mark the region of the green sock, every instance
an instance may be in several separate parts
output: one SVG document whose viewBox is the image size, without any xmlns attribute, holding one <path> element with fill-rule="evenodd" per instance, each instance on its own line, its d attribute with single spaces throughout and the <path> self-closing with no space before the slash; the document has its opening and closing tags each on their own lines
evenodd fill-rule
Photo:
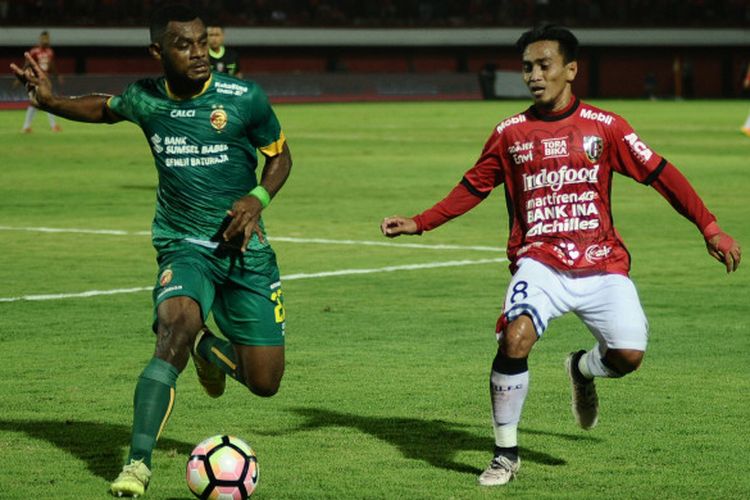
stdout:
<svg viewBox="0 0 750 500">
<path fill-rule="evenodd" d="M 154 356 L 141 374 L 134 394 L 134 416 L 130 451 L 127 461 L 142 459 L 150 469 L 152 452 L 158 438 L 171 412 L 174 402 L 176 381 L 180 371 L 171 364 Z"/>
<path fill-rule="evenodd" d="M 212 335 L 205 335 L 197 346 L 198 354 L 206 360 L 220 368 L 223 372 L 244 385 L 246 385 L 243 377 L 238 369 L 238 359 L 233 346 L 230 342 Z"/>
</svg>

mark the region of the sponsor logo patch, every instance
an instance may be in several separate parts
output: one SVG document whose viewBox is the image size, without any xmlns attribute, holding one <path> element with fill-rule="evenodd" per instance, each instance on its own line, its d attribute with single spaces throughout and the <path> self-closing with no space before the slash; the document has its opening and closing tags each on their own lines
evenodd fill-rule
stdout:
<svg viewBox="0 0 750 500">
<path fill-rule="evenodd" d="M 625 136 L 624 139 L 629 145 L 631 149 L 641 162 L 645 163 L 649 161 L 653 155 L 653 153 L 639 138 L 634 132 Z"/>
<path fill-rule="evenodd" d="M 612 248 L 606 245 L 595 244 L 588 247 L 587 248 L 584 253 L 586 261 L 593 264 L 606 258 L 612 252 Z"/>
<path fill-rule="evenodd" d="M 545 159 L 550 158 L 568 157 L 568 153 L 567 138 L 561 137 L 557 138 L 542 139 L 541 141 L 543 146 L 544 156 Z"/>
<path fill-rule="evenodd" d="M 188 118 L 196 116 L 196 109 L 175 109 L 170 112 L 170 117 L 175 118 Z"/>
<path fill-rule="evenodd" d="M 533 155 L 534 143 L 533 141 L 521 143 L 520 141 L 516 141 L 514 144 L 507 149 L 513 160 L 516 165 L 520 165 L 533 160 Z"/>
<path fill-rule="evenodd" d="M 571 242 L 563 242 L 558 244 L 560 245 L 550 247 L 555 251 L 555 252 L 559 260 L 565 264 L 569 266 L 573 266 L 580 255 L 580 253 L 577 248 L 575 244 Z"/>
<path fill-rule="evenodd" d="M 579 115 L 582 118 L 603 123 L 607 125 L 611 125 L 614 121 L 614 116 L 601 112 L 597 112 L 590 110 L 592 109 L 583 108 Z"/>
<path fill-rule="evenodd" d="M 159 135 L 155 133 L 150 137 L 150 141 L 152 145 L 153 150 L 157 153 L 161 153 L 165 150 L 164 149 L 161 143 L 162 143 L 162 139 Z"/>
<path fill-rule="evenodd" d="M 497 133 L 501 133 L 506 127 L 517 124 L 522 123 L 527 121 L 525 115 L 516 115 L 505 120 L 498 124 L 496 128 Z"/>
<path fill-rule="evenodd" d="M 562 166 L 559 170 L 551 170 L 543 169 L 539 172 L 534 174 L 523 174 L 524 191 L 531 191 L 541 188 L 548 187 L 555 191 L 559 191 L 565 184 L 596 183 L 598 180 L 598 175 L 599 165 L 597 164 L 590 168 L 577 169 L 573 169 L 566 165 Z"/>
<path fill-rule="evenodd" d="M 583 136 L 583 148 L 585 152 L 588 159 L 592 162 L 596 163 L 599 159 L 603 151 L 603 139 L 598 136 Z"/>
</svg>

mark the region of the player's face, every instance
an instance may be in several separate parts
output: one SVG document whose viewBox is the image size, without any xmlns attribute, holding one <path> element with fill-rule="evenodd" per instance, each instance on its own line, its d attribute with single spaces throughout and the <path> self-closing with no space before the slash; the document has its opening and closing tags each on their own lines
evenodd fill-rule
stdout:
<svg viewBox="0 0 750 500">
<path fill-rule="evenodd" d="M 211 50 L 217 51 L 223 45 L 224 41 L 224 33 L 222 27 L 208 27 L 207 30 L 208 40 L 208 44 Z"/>
<path fill-rule="evenodd" d="M 210 69 L 207 46 L 207 33 L 203 23 L 199 18 L 189 22 L 180 22 L 170 21 L 163 38 L 162 44 L 157 50 L 158 54 L 161 59 L 168 78 L 182 78 L 198 83 L 205 82 L 210 76 Z"/>
<path fill-rule="evenodd" d="M 523 56 L 522 77 L 529 90 L 536 105 L 554 111 L 564 108 L 568 103 L 572 94 L 571 85 L 577 72 L 577 63 L 573 61 L 565 63 L 557 41 L 542 40 L 529 44 L 524 51 Z"/>
<path fill-rule="evenodd" d="M 50 43 L 50 39 L 48 34 L 42 34 L 44 35 L 40 35 L 39 42 L 40 46 L 43 47 L 49 47 Z"/>
</svg>

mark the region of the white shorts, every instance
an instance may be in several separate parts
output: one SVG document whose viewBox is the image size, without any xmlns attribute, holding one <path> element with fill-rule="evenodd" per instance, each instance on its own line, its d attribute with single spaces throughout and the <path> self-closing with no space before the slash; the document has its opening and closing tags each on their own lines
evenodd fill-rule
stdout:
<svg viewBox="0 0 750 500">
<path fill-rule="evenodd" d="M 554 269 L 529 258 L 518 261 L 518 268 L 509 285 L 501 318 L 498 322 L 498 339 L 502 332 L 502 327 L 524 314 L 532 319 L 537 335 L 541 337 L 547 327 L 549 321 L 568 312 L 574 312 L 583 322 L 597 339 L 601 349 L 629 349 L 645 351 L 648 338 L 648 324 L 633 282 L 627 277 L 617 274 L 606 274 L 578 277 Z"/>
</svg>

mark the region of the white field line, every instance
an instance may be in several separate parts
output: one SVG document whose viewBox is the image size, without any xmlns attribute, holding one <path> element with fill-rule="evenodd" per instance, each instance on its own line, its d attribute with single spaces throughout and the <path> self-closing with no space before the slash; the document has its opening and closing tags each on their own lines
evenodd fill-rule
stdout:
<svg viewBox="0 0 750 500">
<path fill-rule="evenodd" d="M 469 250 L 493 252 L 504 252 L 505 248 L 500 247 L 480 246 L 445 244 L 429 244 L 407 243 L 399 243 L 386 241 L 348 240 L 342 240 L 315 238 L 277 237 L 269 237 L 269 241 L 278 241 L 296 243 L 312 243 L 340 245 L 375 246 L 408 248 L 434 250 Z"/>
<path fill-rule="evenodd" d="M 425 269 L 466 266 L 506 262 L 507 258 L 491 258 L 493 259 L 461 260 L 390 266 L 380 268 L 346 269 L 315 273 L 301 273 L 282 276 L 282 281 L 287 281 L 303 279 L 311 279 L 340 276 L 368 274 Z M 154 287 L 137 287 L 106 290 L 92 290 L 76 293 L 44 294 L 0 298 L 0 303 L 5 303 L 23 301 L 41 301 L 74 298 L 81 298 L 99 296 L 151 291 Z"/>
<path fill-rule="evenodd" d="M 269 238 L 270 242 L 276 241 L 293 243 L 318 244 L 394 247 L 433 250 L 467 250 L 493 252 L 504 252 L 505 248 L 499 247 L 444 244 L 430 244 L 406 243 L 386 241 L 348 240 L 343 239 L 303 238 L 278 236 Z M 32 227 L 22 227 L 0 226 L 0 231 L 18 231 L 52 233 L 94 234 L 123 236 L 150 236 L 150 231 L 132 231 L 100 229 Z"/>
<path fill-rule="evenodd" d="M 140 236 L 151 234 L 147 231 L 142 231 L 132 232 L 121 230 L 92 229 L 72 228 L 61 228 L 39 227 L 22 227 L 0 226 L 0 230 L 5 231 L 22 231 L 31 232 L 54 233 L 94 234 L 105 235 L 112 235 L 123 236 L 136 235 Z"/>
</svg>

